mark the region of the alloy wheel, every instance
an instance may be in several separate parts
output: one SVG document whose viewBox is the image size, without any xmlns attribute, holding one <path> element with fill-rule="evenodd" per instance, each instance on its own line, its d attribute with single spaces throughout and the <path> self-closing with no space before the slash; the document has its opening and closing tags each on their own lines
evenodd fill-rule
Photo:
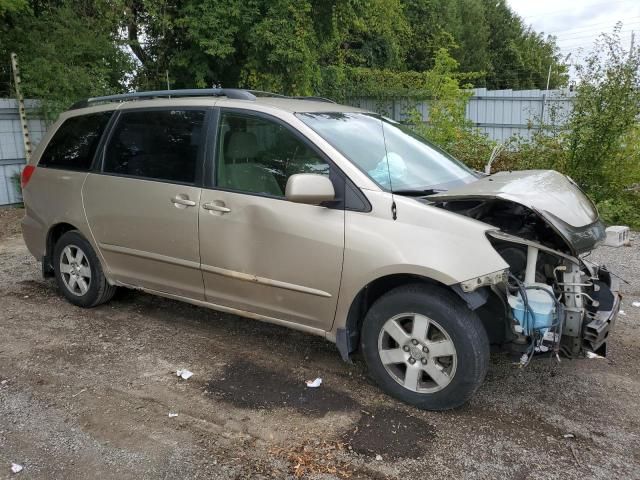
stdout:
<svg viewBox="0 0 640 480">
<path fill-rule="evenodd" d="M 393 317 L 387 320 L 380 331 L 378 342 L 378 351 L 380 359 L 387 372 L 394 380 L 405 388 L 418 393 L 433 393 L 443 389 L 451 382 L 456 372 L 457 360 L 456 348 L 450 336 L 442 326 L 432 319 L 424 315 L 413 313 L 404 313 Z"/>
<path fill-rule="evenodd" d="M 79 296 L 85 295 L 89 289 L 91 280 L 91 270 L 87 255 L 77 245 L 67 245 L 63 250 L 59 258 L 60 273 L 65 287 L 73 294 Z"/>
</svg>

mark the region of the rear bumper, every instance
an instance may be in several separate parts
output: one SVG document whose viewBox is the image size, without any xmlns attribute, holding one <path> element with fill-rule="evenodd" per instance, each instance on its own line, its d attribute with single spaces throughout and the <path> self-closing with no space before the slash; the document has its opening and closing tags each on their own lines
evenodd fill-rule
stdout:
<svg viewBox="0 0 640 480">
<path fill-rule="evenodd" d="M 21 222 L 22 233 L 24 241 L 29 251 L 38 261 L 42 261 L 43 256 L 45 255 L 46 247 L 46 240 L 44 230 L 41 224 L 32 217 L 27 210 L 26 212 Z"/>
<path fill-rule="evenodd" d="M 611 292 L 614 297 L 611 309 L 607 310 L 600 310 L 595 313 L 595 317 L 585 325 L 583 332 L 583 345 L 585 349 L 590 350 L 600 355 L 605 356 L 607 343 L 610 335 L 613 330 L 620 308 L 621 302 L 621 296 L 619 292 L 619 282 L 616 277 L 611 276 L 610 285 Z"/>
</svg>

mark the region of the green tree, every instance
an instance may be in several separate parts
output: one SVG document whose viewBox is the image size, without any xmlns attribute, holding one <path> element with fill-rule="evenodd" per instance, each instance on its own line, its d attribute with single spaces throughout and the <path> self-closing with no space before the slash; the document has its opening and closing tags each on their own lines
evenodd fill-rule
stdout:
<svg viewBox="0 0 640 480">
<path fill-rule="evenodd" d="M 521 18 L 514 13 L 504 0 L 483 0 L 490 34 L 488 48 L 491 60 L 491 69 L 487 77 L 487 87 L 497 89 L 509 88 L 514 89 L 545 88 L 547 76 L 550 66 L 552 74 L 549 84 L 550 88 L 556 88 L 567 82 L 567 67 L 562 60 L 557 46 L 553 37 L 544 38 L 541 34 L 537 34 L 524 24 Z"/>
<path fill-rule="evenodd" d="M 0 32 L 0 58 L 4 59 L 0 73 L 0 86 L 3 95 L 12 96 L 9 86 L 11 81 L 9 58 L 10 52 L 16 52 L 19 58 L 25 96 L 43 100 L 43 108 L 46 115 L 51 118 L 77 100 L 82 98 L 119 92 L 126 88 L 126 79 L 133 69 L 130 58 L 120 47 L 113 32 L 113 26 L 103 20 L 92 4 L 83 9 L 81 3 L 57 6 L 40 2 L 34 2 L 3 14 Z"/>
<path fill-rule="evenodd" d="M 481 0 L 458 0 L 458 6 L 460 21 L 460 25 L 456 34 L 456 38 L 460 47 L 456 52 L 455 57 L 458 61 L 462 72 L 480 72 L 487 73 L 491 68 L 491 60 L 489 49 L 490 28 L 486 18 L 484 6 Z"/>
<path fill-rule="evenodd" d="M 0 17 L 7 14 L 12 13 L 17 13 L 28 10 L 28 4 L 26 0 L 0 0 Z"/>
<path fill-rule="evenodd" d="M 632 144 L 637 141 L 638 121 L 640 114 L 640 50 L 628 51 L 622 45 L 619 34 L 621 26 L 619 24 L 612 34 L 603 34 L 597 42 L 594 49 L 582 65 L 576 65 L 578 77 L 577 92 L 569 124 L 568 135 L 569 154 L 567 167 L 572 177 L 600 199 L 623 187 L 620 182 L 640 181 L 640 159 L 637 148 Z"/>
<path fill-rule="evenodd" d="M 158 88 L 166 84 L 167 71 L 174 87 L 208 86 L 215 84 L 273 90 L 287 94 L 311 93 L 319 79 L 319 68 L 328 65 L 345 65 L 401 69 L 404 65 L 404 47 L 408 29 L 399 0 L 274 0 L 187 0 L 171 7 L 141 0 L 122 0 L 125 13 L 121 26 L 127 31 L 127 41 L 140 64 L 137 80 L 143 88 Z"/>
</svg>

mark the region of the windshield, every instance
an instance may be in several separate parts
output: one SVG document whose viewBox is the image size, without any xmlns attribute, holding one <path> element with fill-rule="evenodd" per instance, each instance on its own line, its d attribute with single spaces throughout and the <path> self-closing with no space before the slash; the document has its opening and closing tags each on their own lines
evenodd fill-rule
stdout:
<svg viewBox="0 0 640 480">
<path fill-rule="evenodd" d="M 476 180 L 474 173 L 463 164 L 432 145 L 403 126 L 377 115 L 363 113 L 319 112 L 317 113 L 298 113 L 298 117 L 362 170 L 382 188 L 398 192 L 405 191 L 444 190 Z"/>
</svg>

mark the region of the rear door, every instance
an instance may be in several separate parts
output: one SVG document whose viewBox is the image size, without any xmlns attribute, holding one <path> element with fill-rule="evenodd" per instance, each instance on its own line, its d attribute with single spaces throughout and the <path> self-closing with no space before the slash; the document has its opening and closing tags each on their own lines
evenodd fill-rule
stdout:
<svg viewBox="0 0 640 480">
<path fill-rule="evenodd" d="M 203 165 L 207 110 L 186 108 L 128 110 L 120 112 L 103 152 L 101 171 L 89 174 L 83 189 L 84 203 L 89 224 L 112 278 L 124 283 L 157 291 L 199 299 L 204 299 L 199 253 L 198 232 L 198 211 L 201 193 L 200 185 Z"/>
<path fill-rule="evenodd" d="M 222 109 L 217 125 L 215 174 L 206 175 L 201 201 L 200 214 L 200 247 L 206 298 L 210 302 L 315 329 L 328 330 L 333 322 L 340 284 L 344 247 L 344 177 L 313 145 L 284 123 L 272 117 L 251 112 Z M 325 206 L 292 203 L 283 198 L 288 177 L 296 173 L 315 173 L 330 176 L 337 194 L 337 201 Z"/>
</svg>

